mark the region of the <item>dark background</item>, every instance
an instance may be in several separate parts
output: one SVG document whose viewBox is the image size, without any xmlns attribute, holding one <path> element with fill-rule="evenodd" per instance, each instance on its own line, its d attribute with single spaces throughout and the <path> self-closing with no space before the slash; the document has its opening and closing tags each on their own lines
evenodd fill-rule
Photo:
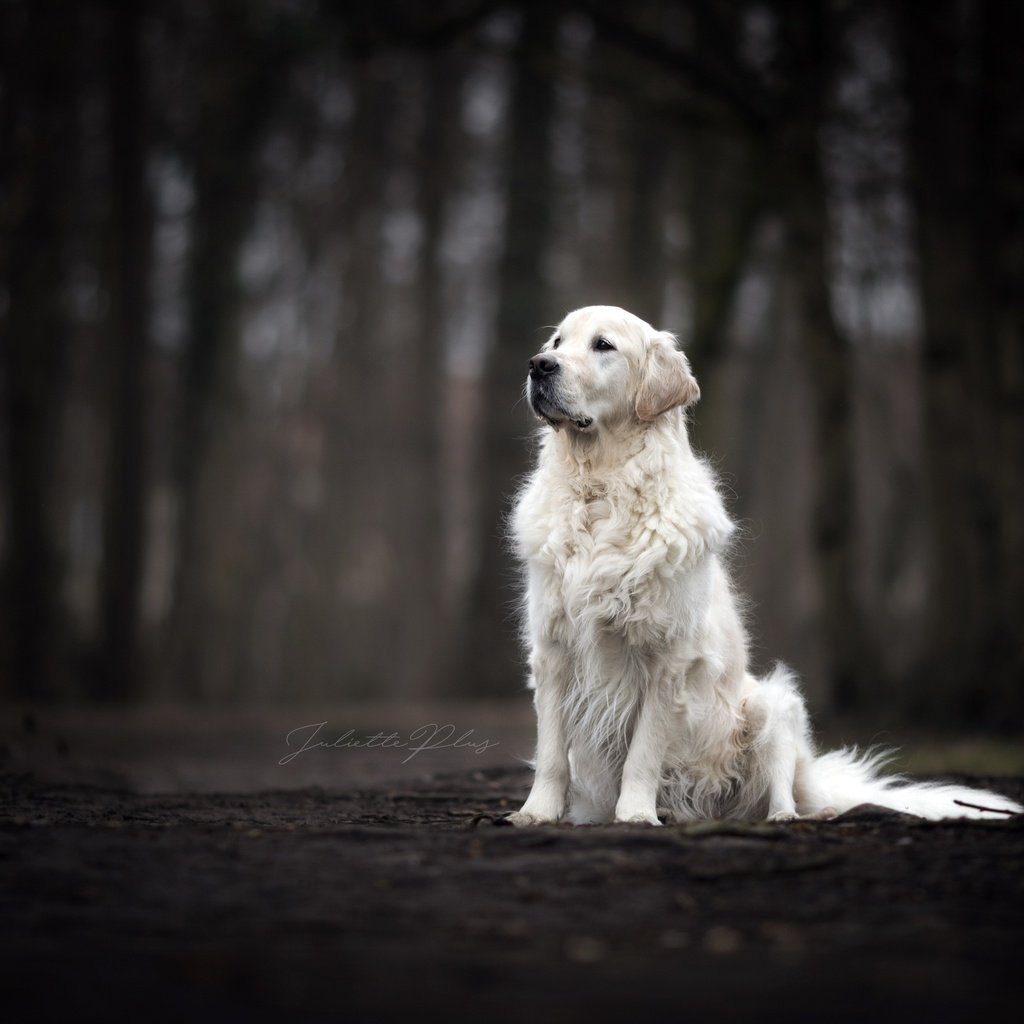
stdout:
<svg viewBox="0 0 1024 1024">
<path fill-rule="evenodd" d="M 515 577 L 501 540 L 501 514 L 527 461 L 532 422 L 520 398 L 526 360 L 570 307 L 616 303 L 681 336 L 702 386 L 693 437 L 716 465 L 744 534 L 734 559 L 760 667 L 780 656 L 801 672 L 817 714 L 968 729 L 1020 730 L 1024 604 L 1024 304 L 1024 123 L 1021 116 L 1024 5 L 976 0 L 915 3 L 827 0 L 595 3 L 397 2 L 4 0 L 0 5 L 0 313 L 3 465 L 1 694 L 9 702 L 192 702 L 223 704 L 516 696 L 523 686 L 514 623 Z"/>
</svg>

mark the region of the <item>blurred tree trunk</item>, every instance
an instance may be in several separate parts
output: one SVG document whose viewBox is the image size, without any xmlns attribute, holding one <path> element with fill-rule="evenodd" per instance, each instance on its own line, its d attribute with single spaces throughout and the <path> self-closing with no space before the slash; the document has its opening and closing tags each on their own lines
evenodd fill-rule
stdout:
<svg viewBox="0 0 1024 1024">
<path fill-rule="evenodd" d="M 815 413 L 815 487 L 813 506 L 814 546 L 820 592 L 823 639 L 835 709 L 849 713 L 863 703 L 869 676 L 875 671 L 857 590 L 855 471 L 850 343 L 833 316 L 830 292 L 832 270 L 829 210 L 821 133 L 827 119 L 837 58 L 835 13 L 829 0 L 808 4 L 783 0 L 778 8 L 785 40 L 790 92 L 782 113 L 780 185 L 787 225 L 787 242 L 802 314 L 800 327 L 801 347 L 809 376 Z"/>
<path fill-rule="evenodd" d="M 104 699 L 123 699 L 140 694 L 142 687 L 139 641 L 139 603 L 144 541 L 148 419 L 145 370 L 148 347 L 148 280 L 152 234 L 152 217 L 145 179 L 147 109 L 145 79 L 143 71 L 143 5 L 115 1 L 110 4 L 108 78 L 110 113 L 112 207 L 109 267 L 109 337 L 112 378 L 103 550 L 100 584 L 101 616 L 97 671 L 91 694 Z"/>
<path fill-rule="evenodd" d="M 65 311 L 65 252 L 72 197 L 68 169 L 77 139 L 77 82 L 75 56 L 79 38 L 79 10 L 75 3 L 5 5 L 3 13 L 2 167 L 4 232 L 11 246 L 1 256 L 8 305 L 2 320 L 7 460 L 7 515 L 5 545 L 4 594 L 11 652 L 9 695 L 23 700 L 58 696 L 66 651 L 65 619 L 60 596 L 62 569 L 51 502 L 69 346 L 69 327 Z"/>
<path fill-rule="evenodd" d="M 655 113 L 641 110 L 633 121 L 627 146 L 632 159 L 629 184 L 632 197 L 632 206 L 625 243 L 630 290 L 627 306 L 630 310 L 660 329 L 665 326 L 661 322 L 665 300 L 669 267 L 666 250 L 665 208 L 668 179 L 672 162 L 673 146 L 669 126 Z"/>
<path fill-rule="evenodd" d="M 581 277 L 574 305 L 606 304 L 627 307 L 636 300 L 636 286 L 643 276 L 643 269 L 632 262 L 638 243 L 630 237 L 638 225 L 637 218 L 642 216 L 642 199 L 634 190 L 637 175 L 644 173 L 636 166 L 640 156 L 631 147 L 644 132 L 631 120 L 619 89 L 614 83 L 618 81 L 623 61 L 621 50 L 604 37 L 598 36 L 590 42 L 586 52 L 586 101 L 582 119 L 584 159 L 582 189 Z M 553 319 L 557 319 L 567 311 L 559 309 Z"/>
<path fill-rule="evenodd" d="M 462 73 L 461 63 L 452 55 L 425 63 L 425 94 L 415 164 L 418 209 L 423 232 L 418 274 L 416 304 L 419 314 L 409 353 L 406 389 L 409 401 L 404 404 L 408 472 L 401 482 L 406 498 L 401 504 L 405 524 L 398 539 L 403 550 L 400 561 L 408 573 L 403 598 L 408 610 L 400 671 L 404 691 L 422 694 L 450 688 L 451 652 L 449 607 L 444 590 L 446 571 L 443 563 L 445 528 L 442 507 L 448 485 L 443 474 L 443 411 L 450 398 L 446 388 L 446 320 L 444 262 L 442 249 L 446 207 L 452 181 L 456 179 Z"/>
<path fill-rule="evenodd" d="M 528 361 L 546 338 L 541 326 L 557 319 L 560 311 L 550 309 L 549 287 L 545 277 L 545 256 L 550 240 L 550 198 L 554 184 L 549 134 L 554 108 L 554 83 L 542 62 L 553 59 L 557 14 L 542 6 L 526 7 L 515 52 L 508 121 L 504 252 L 499 265 L 497 339 L 485 368 L 481 478 L 482 545 L 470 605 L 472 612 L 466 669 L 469 688 L 476 696 L 514 692 L 522 661 L 517 639 L 518 611 L 516 570 L 506 539 L 505 521 L 518 476 L 527 469 L 530 420 L 521 398 Z"/>
<path fill-rule="evenodd" d="M 689 225 L 692 235 L 691 248 L 694 255 L 690 268 L 693 306 L 692 334 L 688 352 L 706 374 L 714 371 L 725 352 L 729 325 L 738 289 L 748 263 L 754 232 L 772 198 L 772 182 L 765 169 L 770 165 L 770 133 L 763 123 L 752 123 L 746 112 L 730 102 L 714 119 L 704 118 L 687 127 L 687 173 L 690 180 Z M 703 58 L 705 54 L 720 53 L 728 60 L 736 60 L 737 41 L 745 35 L 750 8 L 743 4 L 691 5 L 690 50 Z"/>
<path fill-rule="evenodd" d="M 982 254 L 988 253 L 987 275 L 992 299 L 992 325 L 996 367 L 997 451 L 994 477 L 998 491 L 1000 541 L 1001 545 L 998 584 L 1000 604 L 996 641 L 1002 668 L 985 690 L 990 720 L 1004 729 L 1024 717 L 1024 645 L 1021 641 L 1021 625 L 1024 621 L 1024 300 L 1021 293 L 1024 278 L 1024 136 L 1021 115 L 1021 98 L 1024 94 L 1024 64 L 1020 57 L 1020 42 L 1024 37 L 1024 6 L 1017 4 L 986 4 L 982 10 L 979 112 L 980 124 L 989 126 L 978 155 L 990 185 L 979 194 L 990 203 L 983 225 Z"/>
<path fill-rule="evenodd" d="M 314 527 L 318 575 L 306 601 L 293 602 L 289 615 L 287 640 L 293 663 L 304 664 L 311 660 L 302 648 L 318 650 L 315 692 L 328 692 L 342 686 L 346 697 L 364 697 L 379 691 L 383 664 L 395 665 L 395 646 L 384 649 L 382 630 L 396 631 L 396 621 L 380 607 L 391 585 L 391 517 L 385 487 L 395 440 L 392 421 L 400 414 L 387 408 L 388 351 L 382 336 L 384 237 L 390 138 L 395 116 L 395 86 L 381 74 L 377 57 L 353 63 L 348 82 L 355 110 L 346 131 L 342 195 L 336 230 L 344 234 L 345 248 L 340 270 L 342 305 L 332 360 L 321 379 L 310 384 L 317 393 L 324 426 L 324 499 Z"/>
<path fill-rule="evenodd" d="M 174 477 L 177 495 L 176 564 L 169 628 L 171 655 L 168 663 L 176 692 L 190 698 L 204 697 L 207 686 L 204 649 L 212 634 L 210 523 L 205 522 L 212 447 L 231 421 L 230 410 L 237 399 L 236 382 L 239 341 L 239 250 L 252 221 L 259 183 L 258 153 L 276 92 L 281 88 L 280 51 L 257 43 L 271 38 L 272 28 L 248 25 L 249 13 L 241 0 L 219 0 L 202 13 L 195 85 L 199 106 L 196 131 L 190 142 L 194 189 L 191 245 L 187 271 L 188 328 L 182 362 L 174 442 Z"/>
<path fill-rule="evenodd" d="M 947 716 L 990 714 L 994 723 L 1009 725 L 1022 711 L 1020 626 L 1024 618 L 1021 457 L 1024 380 L 1020 287 L 1024 274 L 1020 245 L 1024 167 L 1019 105 L 1024 83 L 1018 49 L 1024 27 L 1020 5 L 946 2 L 931 6 L 927 20 L 912 5 L 900 4 L 898 22 L 910 116 L 909 137 L 924 319 L 924 370 L 931 557 L 929 671 L 918 700 L 932 712 L 937 698 Z"/>
<path fill-rule="evenodd" d="M 729 330 L 738 291 L 749 262 L 754 233 L 768 205 L 769 197 L 763 168 L 769 157 L 751 133 L 726 132 L 719 123 L 686 127 L 686 211 L 690 237 L 689 283 L 692 297 L 692 329 L 686 349 L 703 389 L 701 404 L 692 421 L 692 439 L 699 448 L 722 452 L 737 429 L 731 404 L 722 398 L 720 370 L 724 368 L 729 345 Z M 761 387 L 751 403 L 744 403 L 744 415 L 749 423 L 764 397 Z M 750 433 L 740 442 L 748 452 L 754 448 L 756 437 Z M 742 492 L 750 479 L 740 480 Z"/>
<path fill-rule="evenodd" d="M 801 148 L 800 173 L 793 176 L 787 207 L 789 258 L 796 272 L 795 285 L 801 312 L 800 343 L 810 381 L 815 421 L 814 459 L 813 538 L 820 592 L 822 633 L 834 707 L 841 713 L 855 710 L 864 702 L 865 686 L 872 666 L 857 589 L 855 472 L 850 345 L 833 317 L 829 287 L 830 239 L 827 201 L 817 148 L 817 129 L 794 145 Z"/>
<path fill-rule="evenodd" d="M 769 202 L 762 168 L 767 158 L 764 148 L 751 136 L 724 132 L 720 126 L 706 125 L 688 129 L 689 220 L 695 257 L 690 268 L 693 296 L 693 329 L 688 351 L 697 366 L 707 369 L 721 357 L 738 287 L 748 260 L 753 233 Z"/>
</svg>

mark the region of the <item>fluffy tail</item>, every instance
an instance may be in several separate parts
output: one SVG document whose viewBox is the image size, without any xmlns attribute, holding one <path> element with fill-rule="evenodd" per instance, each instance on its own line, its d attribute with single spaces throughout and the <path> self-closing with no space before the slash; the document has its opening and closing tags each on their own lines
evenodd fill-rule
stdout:
<svg viewBox="0 0 1024 1024">
<path fill-rule="evenodd" d="M 961 818 L 1004 820 L 1008 815 L 1024 813 L 1024 806 L 1004 796 L 984 790 L 950 784 L 909 782 L 902 776 L 882 776 L 881 769 L 894 756 L 887 750 L 860 751 L 855 747 L 841 749 L 815 757 L 805 780 L 807 802 L 820 810 L 830 806 L 842 813 L 860 804 L 870 803 L 928 819 Z"/>
</svg>

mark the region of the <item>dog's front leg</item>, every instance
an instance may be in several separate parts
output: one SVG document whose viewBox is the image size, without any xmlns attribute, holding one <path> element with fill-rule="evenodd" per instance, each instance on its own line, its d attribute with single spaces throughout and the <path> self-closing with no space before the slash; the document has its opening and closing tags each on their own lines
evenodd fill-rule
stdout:
<svg viewBox="0 0 1024 1024">
<path fill-rule="evenodd" d="M 565 688 L 567 684 L 569 668 L 565 654 L 555 648 L 535 655 L 533 662 L 537 724 L 537 743 L 535 777 L 531 791 L 522 808 L 508 817 L 515 826 L 527 826 L 556 822 L 565 811 L 569 778 L 569 762 L 563 706 Z"/>
<path fill-rule="evenodd" d="M 666 750 L 671 719 L 671 704 L 669 688 L 664 679 L 653 679 L 645 690 L 624 765 L 620 792 L 615 811 L 615 821 L 622 823 L 641 823 L 660 825 L 655 808 Z"/>
</svg>

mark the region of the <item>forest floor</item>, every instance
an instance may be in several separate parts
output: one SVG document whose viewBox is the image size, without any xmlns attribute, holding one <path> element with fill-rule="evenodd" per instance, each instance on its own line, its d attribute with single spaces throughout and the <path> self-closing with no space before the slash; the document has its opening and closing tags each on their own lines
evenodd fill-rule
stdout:
<svg viewBox="0 0 1024 1024">
<path fill-rule="evenodd" d="M 215 792 L 195 786 L 164 791 L 97 774 L 98 759 L 83 759 L 81 779 L 54 776 L 50 765 L 8 742 L 0 768 L 0 1006 L 9 1020 L 120 1021 L 407 1020 L 472 1017 L 485 1021 L 587 1021 L 620 1019 L 879 1021 L 979 1021 L 989 1014 L 1018 1015 L 1024 988 L 1019 958 L 1024 931 L 1024 820 L 930 823 L 865 807 L 831 822 L 712 823 L 654 828 L 640 826 L 509 828 L 502 820 L 527 794 L 530 772 L 506 753 L 500 760 L 449 747 L 450 763 L 396 771 L 390 782 L 365 771 L 337 785 L 300 784 L 257 791 Z M 1024 798 L 1024 778 L 973 778 L 974 782 Z M 64 776 L 74 775 L 76 738 L 43 745 L 63 750 Z M 360 752 L 338 747 L 303 752 L 329 760 Z M 48 735 L 46 722 L 26 728 L 37 737 Z"/>
</svg>

